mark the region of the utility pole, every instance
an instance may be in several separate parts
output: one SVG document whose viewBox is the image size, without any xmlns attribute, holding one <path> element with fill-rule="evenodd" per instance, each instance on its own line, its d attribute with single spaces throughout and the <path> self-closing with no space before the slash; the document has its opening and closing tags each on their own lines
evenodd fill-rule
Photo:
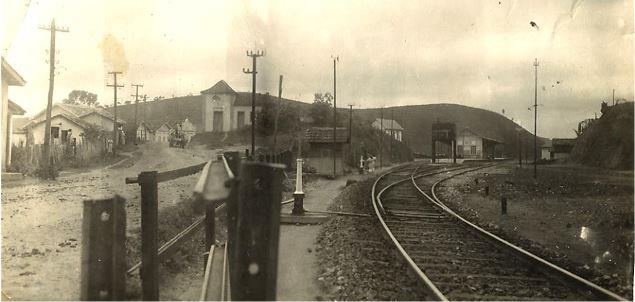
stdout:
<svg viewBox="0 0 635 302">
<path fill-rule="evenodd" d="M 276 112 L 274 122 L 273 143 L 273 150 L 274 154 L 277 154 L 277 142 L 278 122 L 281 102 L 282 88 L 283 75 L 279 75 L 279 83 L 278 100 L 276 108 Z"/>
<path fill-rule="evenodd" d="M 49 87 L 46 114 L 45 131 L 42 156 L 42 162 L 46 168 L 50 163 L 51 118 L 52 102 L 54 86 L 55 58 L 55 48 L 56 32 L 69 32 L 68 28 L 56 27 L 54 18 L 52 20 L 50 26 L 41 26 L 38 28 L 45 30 L 50 31 L 50 39 L 49 62 Z"/>
<path fill-rule="evenodd" d="M 615 89 L 613 89 L 612 99 L 612 103 L 614 107 L 615 105 Z"/>
<path fill-rule="evenodd" d="M 390 160 L 392 163 L 393 159 L 393 149 L 394 131 L 394 107 L 391 107 L 391 127 L 390 134 L 391 132 L 390 149 Z"/>
<path fill-rule="evenodd" d="M 537 101 L 537 71 L 539 64 L 539 63 L 536 57 L 534 64 L 533 64 L 535 68 L 535 93 L 534 114 L 534 170 L 533 176 L 535 180 L 537 177 L 537 110 L 538 106 Z"/>
<path fill-rule="evenodd" d="M 118 74 L 122 74 L 122 72 L 117 71 L 113 71 L 108 74 L 112 74 L 114 79 L 114 84 L 110 85 L 107 85 L 107 87 L 113 87 L 114 91 L 114 109 L 113 113 L 114 117 L 113 134 L 113 144 L 112 148 L 113 154 L 113 158 L 116 154 L 116 148 L 118 144 L 118 135 L 117 114 L 117 88 L 121 88 L 125 86 L 123 84 L 118 86 L 117 81 L 117 76 Z"/>
<path fill-rule="evenodd" d="M 383 137 L 384 133 L 383 128 L 383 105 L 380 110 L 380 140 L 379 153 L 380 165 L 380 169 L 383 168 Z"/>
<path fill-rule="evenodd" d="M 330 56 L 333 60 L 333 74 L 334 72 L 333 81 L 334 92 L 333 97 L 333 178 L 337 177 L 336 176 L 336 167 L 337 141 L 336 143 L 337 137 L 336 129 L 337 125 L 337 108 L 336 97 L 337 93 L 336 86 L 336 64 L 339 60 L 339 56 Z"/>
<path fill-rule="evenodd" d="M 247 51 L 246 54 L 247 56 L 252 58 L 252 70 L 243 68 L 243 72 L 247 74 L 252 74 L 252 109 L 250 118 L 251 122 L 251 156 L 255 159 L 255 118 L 256 114 L 255 109 L 256 87 L 257 62 L 257 58 L 265 55 L 265 51 L 257 50 L 256 52 L 252 51 Z"/>
<path fill-rule="evenodd" d="M 135 145 L 137 142 L 137 134 L 136 134 L 138 130 L 138 104 L 139 98 L 138 100 L 139 94 L 139 87 L 143 87 L 143 85 L 141 84 L 131 84 L 131 86 L 135 87 L 135 94 L 133 95 L 131 95 L 135 97 L 135 108 L 134 127 L 135 131 L 134 138 Z"/>
<path fill-rule="evenodd" d="M 348 138 L 349 144 L 349 156 L 353 157 L 352 158 L 352 162 L 355 163 L 356 157 L 353 149 L 352 142 L 352 110 L 353 104 L 348 104 L 349 108 L 349 134 Z"/>
</svg>

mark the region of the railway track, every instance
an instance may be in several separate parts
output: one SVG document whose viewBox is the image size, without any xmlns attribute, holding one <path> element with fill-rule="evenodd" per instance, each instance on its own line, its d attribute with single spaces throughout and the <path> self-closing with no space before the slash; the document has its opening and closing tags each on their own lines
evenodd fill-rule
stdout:
<svg viewBox="0 0 635 302">
<path fill-rule="evenodd" d="M 398 250 L 400 255 L 419 279 L 430 299 L 441 300 L 626 300 L 619 296 L 524 250 L 469 222 L 443 204 L 433 192 L 438 184 L 457 175 L 485 168 L 491 165 L 463 166 L 418 166 L 412 165 L 383 174 L 375 182 L 372 192 L 373 205 L 376 214 L 386 234 Z"/>
</svg>

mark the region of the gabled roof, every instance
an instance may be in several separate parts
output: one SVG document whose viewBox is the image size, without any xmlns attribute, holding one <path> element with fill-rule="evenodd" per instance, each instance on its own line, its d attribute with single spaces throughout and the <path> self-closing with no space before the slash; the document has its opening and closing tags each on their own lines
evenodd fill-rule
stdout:
<svg viewBox="0 0 635 302">
<path fill-rule="evenodd" d="M 166 122 L 162 124 L 155 129 L 154 128 L 154 132 L 158 131 L 160 129 L 165 126 L 165 127 L 168 131 L 174 129 L 174 127 L 169 123 L 171 122 Z"/>
<path fill-rule="evenodd" d="M 51 119 L 55 118 L 56 117 L 61 117 L 69 121 L 74 123 L 79 126 L 85 129 L 92 126 L 93 125 L 89 123 L 76 117 L 66 113 L 61 113 L 51 117 Z M 37 125 L 45 122 L 45 119 L 38 121 L 32 121 L 32 123 L 28 123 L 25 127 L 29 127 Z"/>
<path fill-rule="evenodd" d="M 16 117 L 12 119 L 12 132 L 15 133 L 23 133 L 27 130 L 23 128 L 26 125 L 30 122 L 30 118 L 28 117 Z"/>
<path fill-rule="evenodd" d="M 21 107 L 17 104 L 13 102 L 10 100 L 8 100 L 8 111 L 13 115 L 23 115 L 26 111 Z"/>
<path fill-rule="evenodd" d="M 223 80 L 221 80 L 211 87 L 211 88 L 201 91 L 201 94 L 233 94 L 237 93 Z"/>
<path fill-rule="evenodd" d="M 458 135 L 459 135 L 465 132 L 469 132 L 483 139 L 495 142 L 501 144 L 502 144 L 502 142 L 498 140 L 481 135 L 473 130 L 467 127 L 466 127 L 460 131 Z"/>
<path fill-rule="evenodd" d="M 14 68 L 2 57 L 1 60 L 1 75 L 2 81 L 6 81 L 7 82 L 9 86 L 23 86 L 27 83 Z"/>
<path fill-rule="evenodd" d="M 383 119 L 383 124 L 381 118 L 376 118 L 373 124 L 375 127 L 380 128 L 382 125 L 384 130 L 404 130 L 404 128 L 396 121 L 389 119 Z"/>
<path fill-rule="evenodd" d="M 332 127 L 313 127 L 306 130 L 305 139 L 310 143 L 333 143 L 333 136 L 334 132 Z M 344 143 L 348 142 L 348 129 L 343 127 L 337 127 L 336 130 L 336 143 Z"/>
<path fill-rule="evenodd" d="M 114 121 L 114 117 L 111 113 L 104 109 L 99 107 L 90 107 L 83 105 L 70 104 L 62 103 L 54 103 L 53 106 L 61 109 L 68 114 L 77 118 L 82 118 L 91 114 L 97 114 Z M 34 116 L 34 120 L 38 121 L 46 119 L 43 116 L 47 110 L 43 110 Z M 116 121 L 121 124 L 126 124 L 126 121 L 120 118 Z"/>
<path fill-rule="evenodd" d="M 94 108 L 93 112 L 89 112 L 79 116 L 81 118 L 92 114 L 96 114 L 106 118 L 110 120 L 114 121 L 114 115 L 111 113 L 102 108 Z M 117 122 L 121 124 L 126 124 L 127 122 L 120 117 L 117 117 Z"/>
</svg>

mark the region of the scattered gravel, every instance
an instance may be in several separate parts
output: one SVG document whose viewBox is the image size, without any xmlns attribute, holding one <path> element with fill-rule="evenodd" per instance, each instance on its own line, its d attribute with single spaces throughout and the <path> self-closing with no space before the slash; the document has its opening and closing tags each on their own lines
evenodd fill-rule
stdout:
<svg viewBox="0 0 635 302">
<path fill-rule="evenodd" d="M 633 210 L 632 205 L 633 187 L 614 180 L 607 181 L 606 176 L 590 175 L 566 169 L 559 170 L 545 169 L 539 170 L 540 177 L 534 181 L 530 169 L 495 168 L 461 176 L 447 182 L 438 188 L 439 197 L 443 202 L 468 220 L 505 239 L 576 274 L 627 298 L 632 298 L 632 276 L 623 276 L 610 272 L 603 272 L 585 264 L 575 261 L 583 251 L 578 236 L 568 236 L 581 226 L 587 226 L 611 229 L 613 233 L 631 237 L 625 242 L 632 260 L 632 228 Z M 499 215 L 499 201 L 502 197 L 508 197 L 510 216 L 504 219 Z M 489 186 L 489 196 L 485 192 L 485 186 Z M 531 216 L 530 220 L 522 216 Z"/>
<path fill-rule="evenodd" d="M 372 214 L 372 217 L 334 217 L 324 224 L 317 240 L 319 248 L 316 249 L 320 268 L 318 280 L 326 293 L 329 300 L 426 300 L 426 296 L 420 290 L 416 279 L 412 278 L 408 268 L 396 255 L 396 250 L 383 235 L 383 231 L 374 216 L 371 204 L 369 200 L 374 179 L 368 179 L 348 186 L 336 199 L 328 210 Z"/>
</svg>

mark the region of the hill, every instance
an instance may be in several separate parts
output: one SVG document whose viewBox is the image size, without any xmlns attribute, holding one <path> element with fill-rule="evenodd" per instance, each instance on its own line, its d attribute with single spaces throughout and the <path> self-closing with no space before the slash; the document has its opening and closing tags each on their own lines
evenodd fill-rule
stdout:
<svg viewBox="0 0 635 302">
<path fill-rule="evenodd" d="M 504 152 L 507 157 L 516 157 L 518 152 L 518 125 L 503 115 L 487 110 L 455 104 L 430 104 L 428 105 L 416 105 L 384 108 L 384 118 L 392 119 L 392 112 L 394 109 L 394 118 L 404 129 L 404 137 L 413 152 L 430 155 L 431 151 L 431 128 L 433 122 L 456 122 L 457 132 L 467 127 L 481 135 L 499 140 L 505 143 Z M 523 128 L 520 133 L 523 145 L 523 154 L 528 152 L 529 158 L 533 158 L 533 134 Z M 359 109 L 354 111 L 357 118 L 369 123 L 381 115 L 380 109 Z M 538 145 L 540 146 L 547 139 L 539 138 Z"/>
<path fill-rule="evenodd" d="M 634 126 L 633 114 L 634 106 L 631 102 L 616 105 L 612 107 L 579 136 L 576 144 L 571 153 L 570 161 L 586 165 L 612 169 L 633 170 L 633 152 L 634 144 L 633 137 L 634 133 L 633 124 Z"/>
</svg>

